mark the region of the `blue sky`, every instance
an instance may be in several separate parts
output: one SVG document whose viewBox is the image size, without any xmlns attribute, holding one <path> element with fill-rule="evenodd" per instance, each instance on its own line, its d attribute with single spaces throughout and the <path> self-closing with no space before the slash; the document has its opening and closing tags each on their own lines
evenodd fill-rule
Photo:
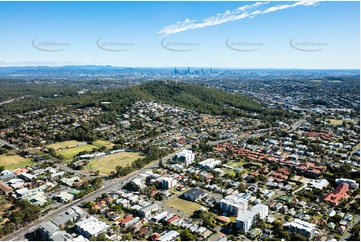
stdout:
<svg viewBox="0 0 361 242">
<path fill-rule="evenodd" d="M 139 67 L 211 67 L 246 68 L 290 68 L 359 69 L 360 49 L 360 2 L 320 2 L 316 3 L 288 2 L 271 2 L 85 2 L 0 2 L 0 66 L 19 65 L 45 65 L 90 64 Z"/>
</svg>

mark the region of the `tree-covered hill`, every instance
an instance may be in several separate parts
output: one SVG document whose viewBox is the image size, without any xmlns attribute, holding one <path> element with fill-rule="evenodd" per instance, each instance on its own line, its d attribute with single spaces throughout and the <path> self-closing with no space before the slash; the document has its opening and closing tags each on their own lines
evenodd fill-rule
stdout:
<svg viewBox="0 0 361 242">
<path fill-rule="evenodd" d="M 237 109 L 255 112 L 259 112 L 262 110 L 262 106 L 258 103 L 243 95 L 233 94 L 218 90 L 197 85 L 178 82 L 170 82 L 163 81 L 161 82 L 150 82 L 134 87 L 147 95 L 151 95 L 154 100 L 165 102 L 184 107 L 196 109 L 202 112 L 222 113 L 227 109 L 237 108 Z"/>
<path fill-rule="evenodd" d="M 32 110 L 45 109 L 51 110 L 53 107 L 71 105 L 75 108 L 79 108 L 95 106 L 100 106 L 106 111 L 120 113 L 127 107 L 138 101 L 142 100 L 155 101 L 195 110 L 203 113 L 216 114 L 220 114 L 232 116 L 255 116 L 261 119 L 274 120 L 291 115 L 283 111 L 267 109 L 257 102 L 248 97 L 238 94 L 234 94 L 193 84 L 171 81 L 154 81 L 135 86 L 108 91 L 91 92 L 87 94 L 79 95 L 75 92 L 69 92 L 67 95 L 59 86 L 59 91 L 60 95 L 56 97 L 43 99 L 38 96 L 34 96 L 1 106 L 0 107 L 0 114 L 14 114 L 21 113 Z M 110 102 L 110 105 L 101 105 L 101 102 Z M 53 86 L 48 92 L 54 93 Z"/>
</svg>

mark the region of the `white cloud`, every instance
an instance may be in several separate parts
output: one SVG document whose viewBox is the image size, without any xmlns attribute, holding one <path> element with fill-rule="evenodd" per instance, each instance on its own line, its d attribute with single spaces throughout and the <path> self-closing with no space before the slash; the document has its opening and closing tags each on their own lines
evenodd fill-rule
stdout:
<svg viewBox="0 0 361 242">
<path fill-rule="evenodd" d="M 284 4 L 270 7 L 264 10 L 257 9 L 264 5 L 270 4 L 267 2 L 257 2 L 251 5 L 245 5 L 237 8 L 233 10 L 228 10 L 222 13 L 206 18 L 201 21 L 194 19 L 191 20 L 187 18 L 183 21 L 180 21 L 174 24 L 165 27 L 158 32 L 164 36 L 178 33 L 194 29 L 198 29 L 211 26 L 214 26 L 243 19 L 248 18 L 253 18 L 253 17 L 261 14 L 265 14 L 281 10 L 295 7 L 300 6 L 311 6 L 316 5 L 319 1 L 301 1 L 290 4 Z"/>
</svg>

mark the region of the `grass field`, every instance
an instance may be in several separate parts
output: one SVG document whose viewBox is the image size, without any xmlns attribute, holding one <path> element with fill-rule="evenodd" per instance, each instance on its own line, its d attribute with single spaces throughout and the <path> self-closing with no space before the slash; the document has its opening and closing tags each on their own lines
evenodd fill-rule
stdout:
<svg viewBox="0 0 361 242">
<path fill-rule="evenodd" d="M 20 156 L 16 155 L 13 155 L 9 156 L 0 156 L 0 166 L 4 166 L 6 168 L 4 169 L 12 170 L 18 168 L 24 167 L 32 164 L 33 163 L 29 160 Z"/>
<path fill-rule="evenodd" d="M 93 148 L 98 148 L 97 146 L 93 145 L 86 144 L 86 145 L 76 147 L 62 150 L 57 151 L 58 154 L 63 155 L 65 160 L 69 160 L 71 159 L 80 152 L 83 151 L 92 151 Z"/>
<path fill-rule="evenodd" d="M 57 154 L 63 155 L 66 162 L 70 160 L 81 151 L 92 151 L 93 148 L 99 148 L 103 146 L 104 146 L 109 149 L 110 149 L 115 145 L 109 141 L 99 140 L 94 141 L 92 145 L 82 142 L 74 140 L 68 140 L 70 141 L 58 142 L 53 144 L 47 145 L 47 148 L 52 148 L 56 150 Z M 80 145 L 79 146 L 71 148 L 67 148 L 67 147 L 76 146 L 76 145 Z"/>
<path fill-rule="evenodd" d="M 229 161 L 226 165 L 232 166 L 233 168 L 237 168 L 245 164 L 246 163 L 242 160 L 241 160 L 238 162 L 234 161 L 230 162 Z"/>
<path fill-rule="evenodd" d="M 343 120 L 331 119 L 329 119 L 331 125 L 341 125 L 343 122 Z"/>
<path fill-rule="evenodd" d="M 194 211 L 195 211 L 202 207 L 202 206 L 194 202 L 189 201 L 179 198 L 175 198 L 165 202 L 164 205 L 181 211 L 189 215 L 192 215 Z"/>
<path fill-rule="evenodd" d="M 102 174 L 110 174 L 110 172 L 115 171 L 115 167 L 118 166 L 126 166 L 131 163 L 135 160 L 139 158 L 144 158 L 139 153 L 131 152 L 121 152 L 119 153 L 113 154 L 98 158 L 91 160 L 91 162 L 86 166 L 87 170 L 91 171 L 95 171 L 100 170 L 98 171 Z"/>
<path fill-rule="evenodd" d="M 53 144 L 47 145 L 47 148 L 52 148 L 56 150 L 60 149 L 64 149 L 68 147 L 68 146 L 72 146 L 77 145 L 84 144 L 84 142 L 82 142 L 74 140 L 68 140 L 70 141 L 58 142 Z"/>
<path fill-rule="evenodd" d="M 234 161 L 226 163 L 228 164 L 225 164 L 234 168 L 231 170 L 226 168 L 222 168 L 222 172 L 223 171 L 227 173 L 232 176 L 235 176 L 236 172 L 233 170 L 240 167 L 246 163 L 242 160 L 241 160 L 238 162 Z"/>
<path fill-rule="evenodd" d="M 100 147 L 104 146 L 108 149 L 111 149 L 114 145 L 112 142 L 108 141 L 101 140 L 97 140 L 91 143 L 94 145 Z"/>
</svg>

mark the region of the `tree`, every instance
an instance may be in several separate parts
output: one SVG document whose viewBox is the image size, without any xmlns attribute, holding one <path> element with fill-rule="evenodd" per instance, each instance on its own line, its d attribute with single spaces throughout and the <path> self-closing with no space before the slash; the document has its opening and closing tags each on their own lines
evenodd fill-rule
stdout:
<svg viewBox="0 0 361 242">
<path fill-rule="evenodd" d="M 56 152 L 54 148 L 49 148 L 48 151 L 51 156 L 56 157 L 57 156 Z"/>
<path fill-rule="evenodd" d="M 89 240 L 94 241 L 109 241 L 109 240 L 106 236 L 105 232 L 100 233 L 98 236 L 95 237 L 93 237 Z"/>
<path fill-rule="evenodd" d="M 197 240 L 197 236 L 189 231 L 187 228 L 186 230 L 184 230 L 180 233 L 180 237 L 182 241 L 192 241 Z"/>
</svg>

